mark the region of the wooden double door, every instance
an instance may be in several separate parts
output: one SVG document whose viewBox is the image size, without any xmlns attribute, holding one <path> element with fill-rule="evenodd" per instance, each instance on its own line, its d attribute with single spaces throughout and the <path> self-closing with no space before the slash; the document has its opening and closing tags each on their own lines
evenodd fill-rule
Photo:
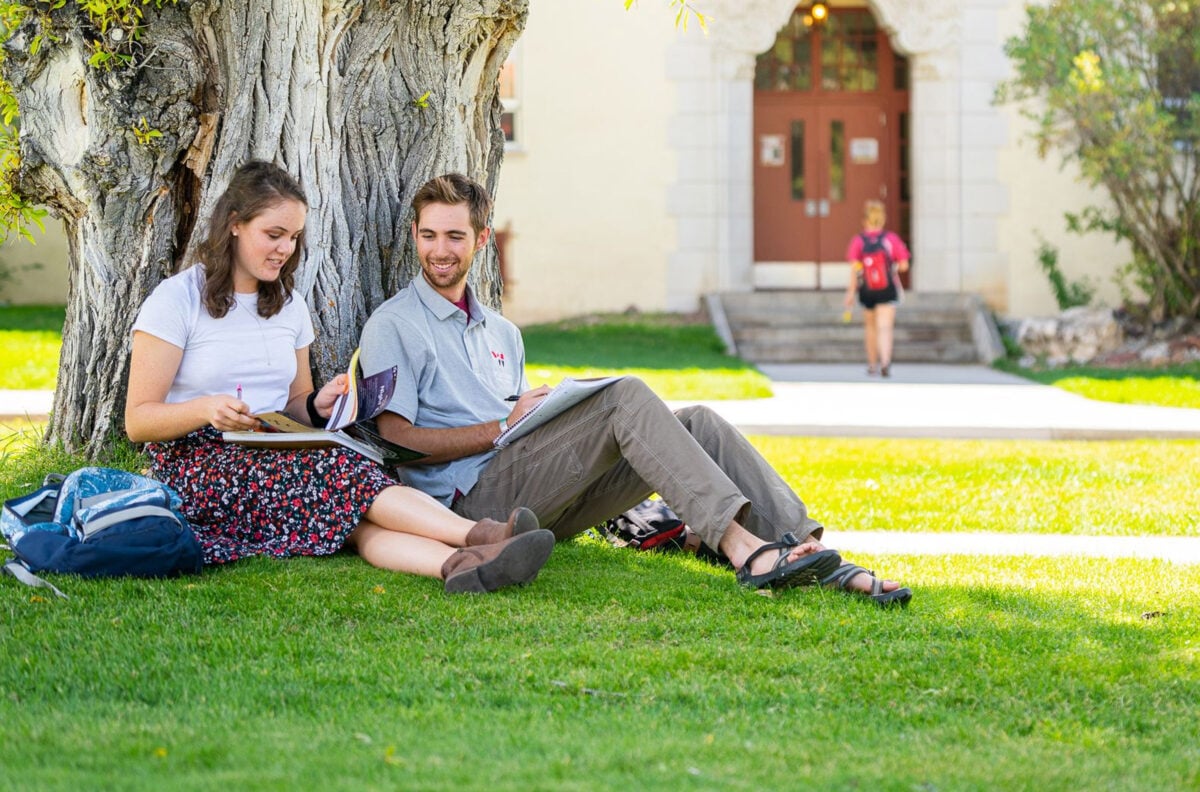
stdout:
<svg viewBox="0 0 1200 792">
<path fill-rule="evenodd" d="M 872 199 L 887 201 L 891 188 L 887 119 L 882 109 L 872 106 L 806 105 L 775 96 L 759 101 L 755 110 L 755 137 L 759 148 L 755 166 L 755 257 L 758 262 L 842 262 L 850 238 L 861 230 L 863 202 Z"/>
<path fill-rule="evenodd" d="M 834 265 L 842 270 L 836 286 L 845 284 L 845 251 L 851 237 L 860 231 L 865 201 L 882 200 L 888 212 L 888 227 L 908 238 L 908 61 L 892 52 L 884 30 L 879 29 L 868 9 L 833 10 L 827 24 L 815 27 L 800 8 L 778 35 L 775 45 L 757 60 L 754 101 L 754 251 L 756 264 L 794 265 L 807 273 L 802 282 L 810 287 L 831 288 L 828 277 L 823 284 L 820 270 Z"/>
</svg>

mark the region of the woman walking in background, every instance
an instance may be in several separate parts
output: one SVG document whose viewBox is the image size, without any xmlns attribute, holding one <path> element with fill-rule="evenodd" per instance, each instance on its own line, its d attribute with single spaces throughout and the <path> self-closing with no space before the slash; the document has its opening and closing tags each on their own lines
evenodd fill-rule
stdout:
<svg viewBox="0 0 1200 792">
<path fill-rule="evenodd" d="M 864 341 L 868 365 L 867 374 L 874 375 L 877 371 L 884 377 L 890 376 L 894 339 L 895 310 L 903 294 L 898 273 L 908 271 L 910 253 L 904 242 L 897 234 L 885 230 L 886 212 L 882 201 L 872 200 L 864 204 L 863 232 L 851 239 L 847 252 L 847 260 L 851 262 L 853 271 L 844 299 L 845 308 L 850 309 L 856 294 L 863 309 Z"/>
</svg>

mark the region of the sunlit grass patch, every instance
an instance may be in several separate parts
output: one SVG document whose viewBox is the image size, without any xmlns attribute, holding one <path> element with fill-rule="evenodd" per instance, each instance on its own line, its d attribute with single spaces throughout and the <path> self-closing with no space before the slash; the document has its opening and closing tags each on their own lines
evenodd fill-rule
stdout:
<svg viewBox="0 0 1200 792">
<path fill-rule="evenodd" d="M 11 418 L 0 422 L 0 464 L 3 464 L 9 455 L 26 451 L 38 445 L 44 436 L 46 425 L 45 421 L 31 421 L 15 418 Z"/>
<path fill-rule="evenodd" d="M 56 383 L 62 333 L 49 330 L 24 331 L 20 330 L 0 330 L 0 389 L 25 390 L 53 389 Z"/>
<path fill-rule="evenodd" d="M 1000 361 L 997 368 L 1092 399 L 1117 403 L 1193 408 L 1200 408 L 1200 362 L 1157 368 L 1134 368 L 1120 369 L 1074 366 L 1052 369 L 1026 369 L 1008 361 Z"/>
<path fill-rule="evenodd" d="M 1200 442 L 1151 440 L 1106 442 L 753 437 L 752 441 L 806 503 L 815 518 L 839 529 L 956 532 L 1055 533 L 1106 536 L 1200 536 L 1200 487 L 1196 487 L 1196 471 L 1200 470 Z"/>
<path fill-rule="evenodd" d="M 1119 379 L 1098 379 L 1087 377 L 1066 377 L 1053 381 L 1054 386 L 1096 400 L 1120 403 L 1195 408 L 1200 408 L 1200 376 L 1148 376 L 1126 376 Z"/>
</svg>

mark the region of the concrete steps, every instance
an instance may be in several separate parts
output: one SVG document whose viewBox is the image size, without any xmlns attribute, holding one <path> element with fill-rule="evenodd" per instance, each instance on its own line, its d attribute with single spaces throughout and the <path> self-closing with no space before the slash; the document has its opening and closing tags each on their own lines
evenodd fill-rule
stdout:
<svg viewBox="0 0 1200 792">
<path fill-rule="evenodd" d="M 861 309 L 856 306 L 850 323 L 843 322 L 842 292 L 786 291 L 761 291 L 712 295 L 705 299 L 714 324 L 733 353 L 757 363 L 819 362 L 832 363 L 851 363 L 864 360 Z M 990 363 L 1004 352 L 991 316 L 976 295 L 909 293 L 897 311 L 894 358 L 897 362 L 928 363 Z"/>
</svg>

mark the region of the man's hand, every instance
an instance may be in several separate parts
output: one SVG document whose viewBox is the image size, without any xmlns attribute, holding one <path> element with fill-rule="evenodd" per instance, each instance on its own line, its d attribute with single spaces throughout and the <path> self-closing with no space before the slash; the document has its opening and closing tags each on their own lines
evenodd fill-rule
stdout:
<svg viewBox="0 0 1200 792">
<path fill-rule="evenodd" d="M 510 426 L 530 411 L 548 395 L 552 388 L 547 385 L 543 385 L 525 392 L 521 395 L 512 409 L 507 419 L 507 424 Z"/>
</svg>

